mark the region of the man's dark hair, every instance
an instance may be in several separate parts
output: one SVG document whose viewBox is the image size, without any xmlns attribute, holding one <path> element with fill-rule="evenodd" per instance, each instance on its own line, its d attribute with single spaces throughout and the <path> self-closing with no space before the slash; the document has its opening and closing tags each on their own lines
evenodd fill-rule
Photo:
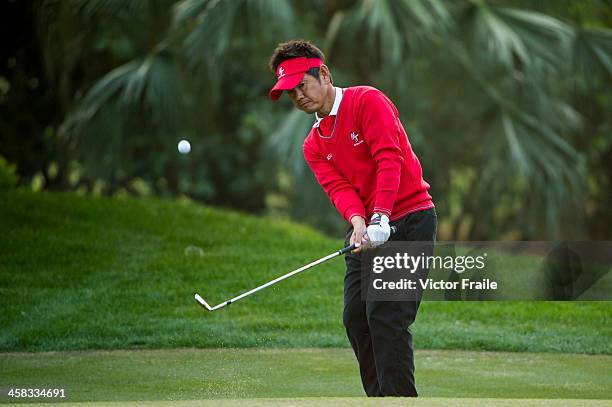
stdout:
<svg viewBox="0 0 612 407">
<path fill-rule="evenodd" d="M 274 51 L 269 62 L 269 66 L 273 73 L 275 73 L 279 65 L 286 60 L 297 57 L 318 58 L 325 62 L 325 55 L 318 47 L 306 40 L 292 40 L 284 43 L 280 43 Z M 311 68 L 307 73 L 319 80 L 319 68 Z"/>
</svg>

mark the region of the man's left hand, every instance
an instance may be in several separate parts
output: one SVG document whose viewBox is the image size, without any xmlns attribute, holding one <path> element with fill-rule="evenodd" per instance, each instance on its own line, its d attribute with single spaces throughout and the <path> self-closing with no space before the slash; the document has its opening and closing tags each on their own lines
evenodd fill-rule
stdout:
<svg viewBox="0 0 612 407">
<path fill-rule="evenodd" d="M 371 246 L 375 247 L 383 244 L 389 239 L 391 230 L 390 228 L 388 216 L 384 214 L 374 213 L 367 228 L 367 236 L 369 239 Z"/>
</svg>

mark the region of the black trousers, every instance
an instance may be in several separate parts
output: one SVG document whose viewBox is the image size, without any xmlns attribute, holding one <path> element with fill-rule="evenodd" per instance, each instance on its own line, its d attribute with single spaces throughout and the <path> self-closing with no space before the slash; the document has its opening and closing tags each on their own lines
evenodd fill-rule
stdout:
<svg viewBox="0 0 612 407">
<path fill-rule="evenodd" d="M 361 294 L 361 253 L 350 253 L 345 256 L 346 272 L 344 283 L 344 307 L 343 320 L 350 343 L 358 360 L 362 383 L 368 397 L 384 396 L 399 396 L 418 397 L 414 376 L 414 359 L 411 333 L 409 327 L 415 320 L 420 301 L 363 301 Z M 390 223 L 399 230 L 389 239 L 397 241 L 430 241 L 434 244 L 437 228 L 437 216 L 434 208 L 410 214 L 399 220 Z M 353 228 L 348 231 L 345 244 L 348 245 Z"/>
</svg>

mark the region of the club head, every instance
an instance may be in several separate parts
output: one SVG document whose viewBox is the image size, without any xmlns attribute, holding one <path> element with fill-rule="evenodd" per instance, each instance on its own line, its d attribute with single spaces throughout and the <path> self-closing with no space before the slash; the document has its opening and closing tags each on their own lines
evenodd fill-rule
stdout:
<svg viewBox="0 0 612 407">
<path fill-rule="evenodd" d="M 200 295 L 196 293 L 194 297 L 197 302 L 204 307 L 209 311 L 213 311 L 213 309 Z"/>
</svg>

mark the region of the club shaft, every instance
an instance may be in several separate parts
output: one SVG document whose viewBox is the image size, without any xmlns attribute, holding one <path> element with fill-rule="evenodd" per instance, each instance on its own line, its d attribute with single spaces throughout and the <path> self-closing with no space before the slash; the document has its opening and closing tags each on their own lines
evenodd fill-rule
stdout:
<svg viewBox="0 0 612 407">
<path fill-rule="evenodd" d="M 241 299 L 254 293 L 277 283 L 281 281 L 299 273 L 315 266 L 326 261 L 341 255 L 340 250 L 335 252 L 301 267 L 266 283 L 250 290 L 231 299 L 219 305 L 225 306 Z M 218 305 L 214 309 L 220 308 Z"/>
</svg>

